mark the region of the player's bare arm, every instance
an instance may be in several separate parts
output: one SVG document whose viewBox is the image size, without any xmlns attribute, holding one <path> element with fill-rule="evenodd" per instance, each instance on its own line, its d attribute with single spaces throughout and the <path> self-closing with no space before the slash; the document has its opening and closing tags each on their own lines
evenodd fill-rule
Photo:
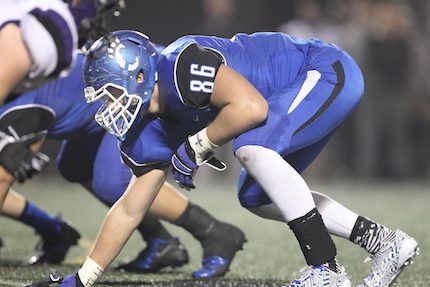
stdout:
<svg viewBox="0 0 430 287">
<path fill-rule="evenodd" d="M 142 219 L 152 203 L 165 180 L 166 176 L 166 170 L 155 169 L 137 178 L 133 177 L 125 193 L 112 207 L 108 213 L 100 230 L 95 243 L 90 253 L 89 257 L 96 262 L 101 268 L 106 269 L 116 257 L 130 236 Z M 95 280 L 96 278 L 91 279 L 93 270 L 87 270 L 85 263 L 79 272 L 80 278 L 84 284 L 89 280 Z"/>
<path fill-rule="evenodd" d="M 210 101 L 212 105 L 220 109 L 219 113 L 215 119 L 208 127 L 207 131 L 209 140 L 217 145 L 224 144 L 236 136 L 258 125 L 266 120 L 268 112 L 268 103 L 256 89 L 241 75 L 232 69 L 224 65 L 221 65 L 216 76 L 214 88 Z"/>
</svg>

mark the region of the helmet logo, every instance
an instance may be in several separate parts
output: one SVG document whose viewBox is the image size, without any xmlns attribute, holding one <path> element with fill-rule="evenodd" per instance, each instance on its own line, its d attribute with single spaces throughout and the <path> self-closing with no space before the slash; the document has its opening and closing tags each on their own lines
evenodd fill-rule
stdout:
<svg viewBox="0 0 430 287">
<path fill-rule="evenodd" d="M 111 42 L 108 51 L 108 55 L 110 58 L 114 58 L 121 68 L 125 69 L 127 65 L 127 63 L 123 56 L 121 55 L 120 50 L 126 48 L 122 43 L 118 44 L 119 41 L 114 41 L 116 42 Z M 139 59 L 136 55 L 134 63 L 128 64 L 128 68 L 127 69 L 128 71 L 132 71 L 136 70 L 139 66 Z"/>
</svg>

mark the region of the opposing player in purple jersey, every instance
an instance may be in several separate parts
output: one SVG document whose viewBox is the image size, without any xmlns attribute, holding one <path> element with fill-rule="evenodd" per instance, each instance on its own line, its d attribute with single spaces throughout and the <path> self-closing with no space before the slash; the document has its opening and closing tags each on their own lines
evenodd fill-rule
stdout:
<svg viewBox="0 0 430 287">
<path fill-rule="evenodd" d="M 44 83 L 67 74 L 74 64 L 78 45 L 78 32 L 80 39 L 85 39 L 94 34 L 94 31 L 98 30 L 103 22 L 100 17 L 104 17 L 113 10 L 121 9 L 124 0 L 66 0 L 4 0 L 0 13 L 0 84 L 0 103 L 19 94 L 36 88 Z M 40 136 L 36 134 L 29 134 L 21 138 L 0 134 L 0 186 L 4 191 L 15 179 L 21 182 L 38 172 L 46 165 L 48 158 L 40 153 L 32 153 L 28 147 L 32 142 L 37 141 Z M 6 193 L 0 193 L 0 208 L 3 203 Z M 16 149 L 21 156 L 12 158 L 9 153 L 15 153 Z"/>
<path fill-rule="evenodd" d="M 330 234 L 342 236 L 364 248 L 373 258 L 372 271 L 360 286 L 388 286 L 416 253 L 418 245 L 414 239 L 401 231 L 389 229 L 373 221 L 358 215 L 324 195 L 310 190 L 301 174 L 320 152 L 336 129 L 352 112 L 362 97 L 364 86 L 362 74 L 354 60 L 340 48 L 316 39 L 305 40 L 278 33 L 239 34 L 231 39 L 203 36 L 185 36 L 175 41 L 158 54 L 146 35 L 133 31 L 117 31 L 106 35 L 93 44 L 84 62 L 87 102 L 102 102 L 95 118 L 98 123 L 119 139 L 122 157 L 135 174 L 126 192 L 108 213 L 91 253 L 77 274 L 67 276 L 59 286 L 91 286 L 115 258 L 144 215 L 165 180 L 170 166 L 178 184 L 187 189 L 195 188 L 193 178 L 200 165 L 207 163 L 221 169 L 224 165 L 213 157 L 213 149 L 233 139 L 233 152 L 244 167 L 239 179 L 239 198 L 242 205 L 259 216 L 288 223 L 298 241 L 307 263 L 299 277 L 288 286 L 326 286 L 347 287 L 351 285 L 344 269 L 335 261 L 336 250 Z"/>
<path fill-rule="evenodd" d="M 53 81 L 33 91 L 27 93 L 0 107 L 0 131 L 10 135 L 14 134 L 20 137 L 30 133 L 40 133 L 49 138 L 63 141 L 57 160 L 59 171 L 69 182 L 77 182 L 90 191 L 100 200 L 108 206 L 113 205 L 124 192 L 132 175 L 130 169 L 122 163 L 115 138 L 94 122 L 94 114 L 97 110 L 97 105 L 87 106 L 83 95 L 84 85 L 82 74 L 82 66 L 83 54 L 77 56 L 76 66 L 67 77 Z M 185 247 L 162 226 L 157 217 L 160 217 L 188 231 L 201 243 L 205 260 L 212 261 L 193 273 L 193 277 L 204 278 L 225 275 L 233 258 L 245 241 L 245 236 L 241 230 L 230 224 L 217 220 L 199 206 L 192 203 L 170 185 L 165 184 L 151 207 L 151 213 L 147 215 L 137 228 L 147 243 L 146 248 L 131 262 L 119 267 L 128 271 L 141 272 L 155 272 L 165 267 L 177 267 L 188 263 L 188 255 Z M 51 216 L 12 190 L 6 198 L 2 213 L 32 227 L 42 236 L 41 253 L 31 259 L 32 264 L 60 263 L 64 258 L 69 248 L 77 243 L 80 236 L 76 229 L 60 218 Z M 110 172 L 115 172 L 116 176 L 112 177 Z"/>
</svg>

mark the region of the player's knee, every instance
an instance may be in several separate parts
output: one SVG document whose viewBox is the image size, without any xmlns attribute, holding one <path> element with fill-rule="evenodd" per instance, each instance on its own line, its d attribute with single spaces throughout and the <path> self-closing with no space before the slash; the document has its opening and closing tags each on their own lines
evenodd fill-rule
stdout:
<svg viewBox="0 0 430 287">
<path fill-rule="evenodd" d="M 0 166 L 0 186 L 8 186 L 12 184 L 14 180 L 13 174 L 12 176 L 7 170 L 2 167 L 4 166 Z M 0 189 L 1 191 L 1 187 Z"/>
<path fill-rule="evenodd" d="M 235 153 L 236 158 L 238 159 L 240 163 L 244 166 L 252 160 L 254 156 L 252 150 L 253 149 L 249 146 L 243 146 L 239 148 Z"/>
</svg>

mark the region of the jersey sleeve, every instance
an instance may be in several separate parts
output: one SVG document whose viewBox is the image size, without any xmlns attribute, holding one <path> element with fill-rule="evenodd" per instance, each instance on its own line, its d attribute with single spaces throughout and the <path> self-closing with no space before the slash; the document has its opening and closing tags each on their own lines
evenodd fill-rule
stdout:
<svg viewBox="0 0 430 287">
<path fill-rule="evenodd" d="M 142 164 L 137 163 L 131 158 L 123 151 L 121 149 L 121 157 L 123 162 L 132 170 L 133 174 L 137 177 L 139 177 L 150 171 L 154 169 L 163 169 L 169 166 L 170 165 L 170 161 L 165 162 L 161 161 L 154 162 Z"/>
<path fill-rule="evenodd" d="M 178 57 L 177 63 L 177 67 L 175 76 L 180 98 L 183 103 L 187 106 L 195 108 L 206 108 L 210 103 L 210 97 L 212 93 L 214 85 L 215 77 L 221 64 L 223 63 L 222 57 L 216 52 L 202 47 L 196 44 L 192 44 L 183 50 Z"/>
<path fill-rule="evenodd" d="M 122 160 L 132 171 L 137 177 L 141 176 L 154 169 L 164 169 L 170 165 L 170 160 L 174 152 L 174 147 L 168 143 L 171 137 L 167 137 L 168 134 L 163 128 L 160 123 L 160 120 L 151 116 L 146 116 L 134 123 L 134 125 L 128 132 L 125 140 L 118 142 L 121 153 Z"/>
</svg>

